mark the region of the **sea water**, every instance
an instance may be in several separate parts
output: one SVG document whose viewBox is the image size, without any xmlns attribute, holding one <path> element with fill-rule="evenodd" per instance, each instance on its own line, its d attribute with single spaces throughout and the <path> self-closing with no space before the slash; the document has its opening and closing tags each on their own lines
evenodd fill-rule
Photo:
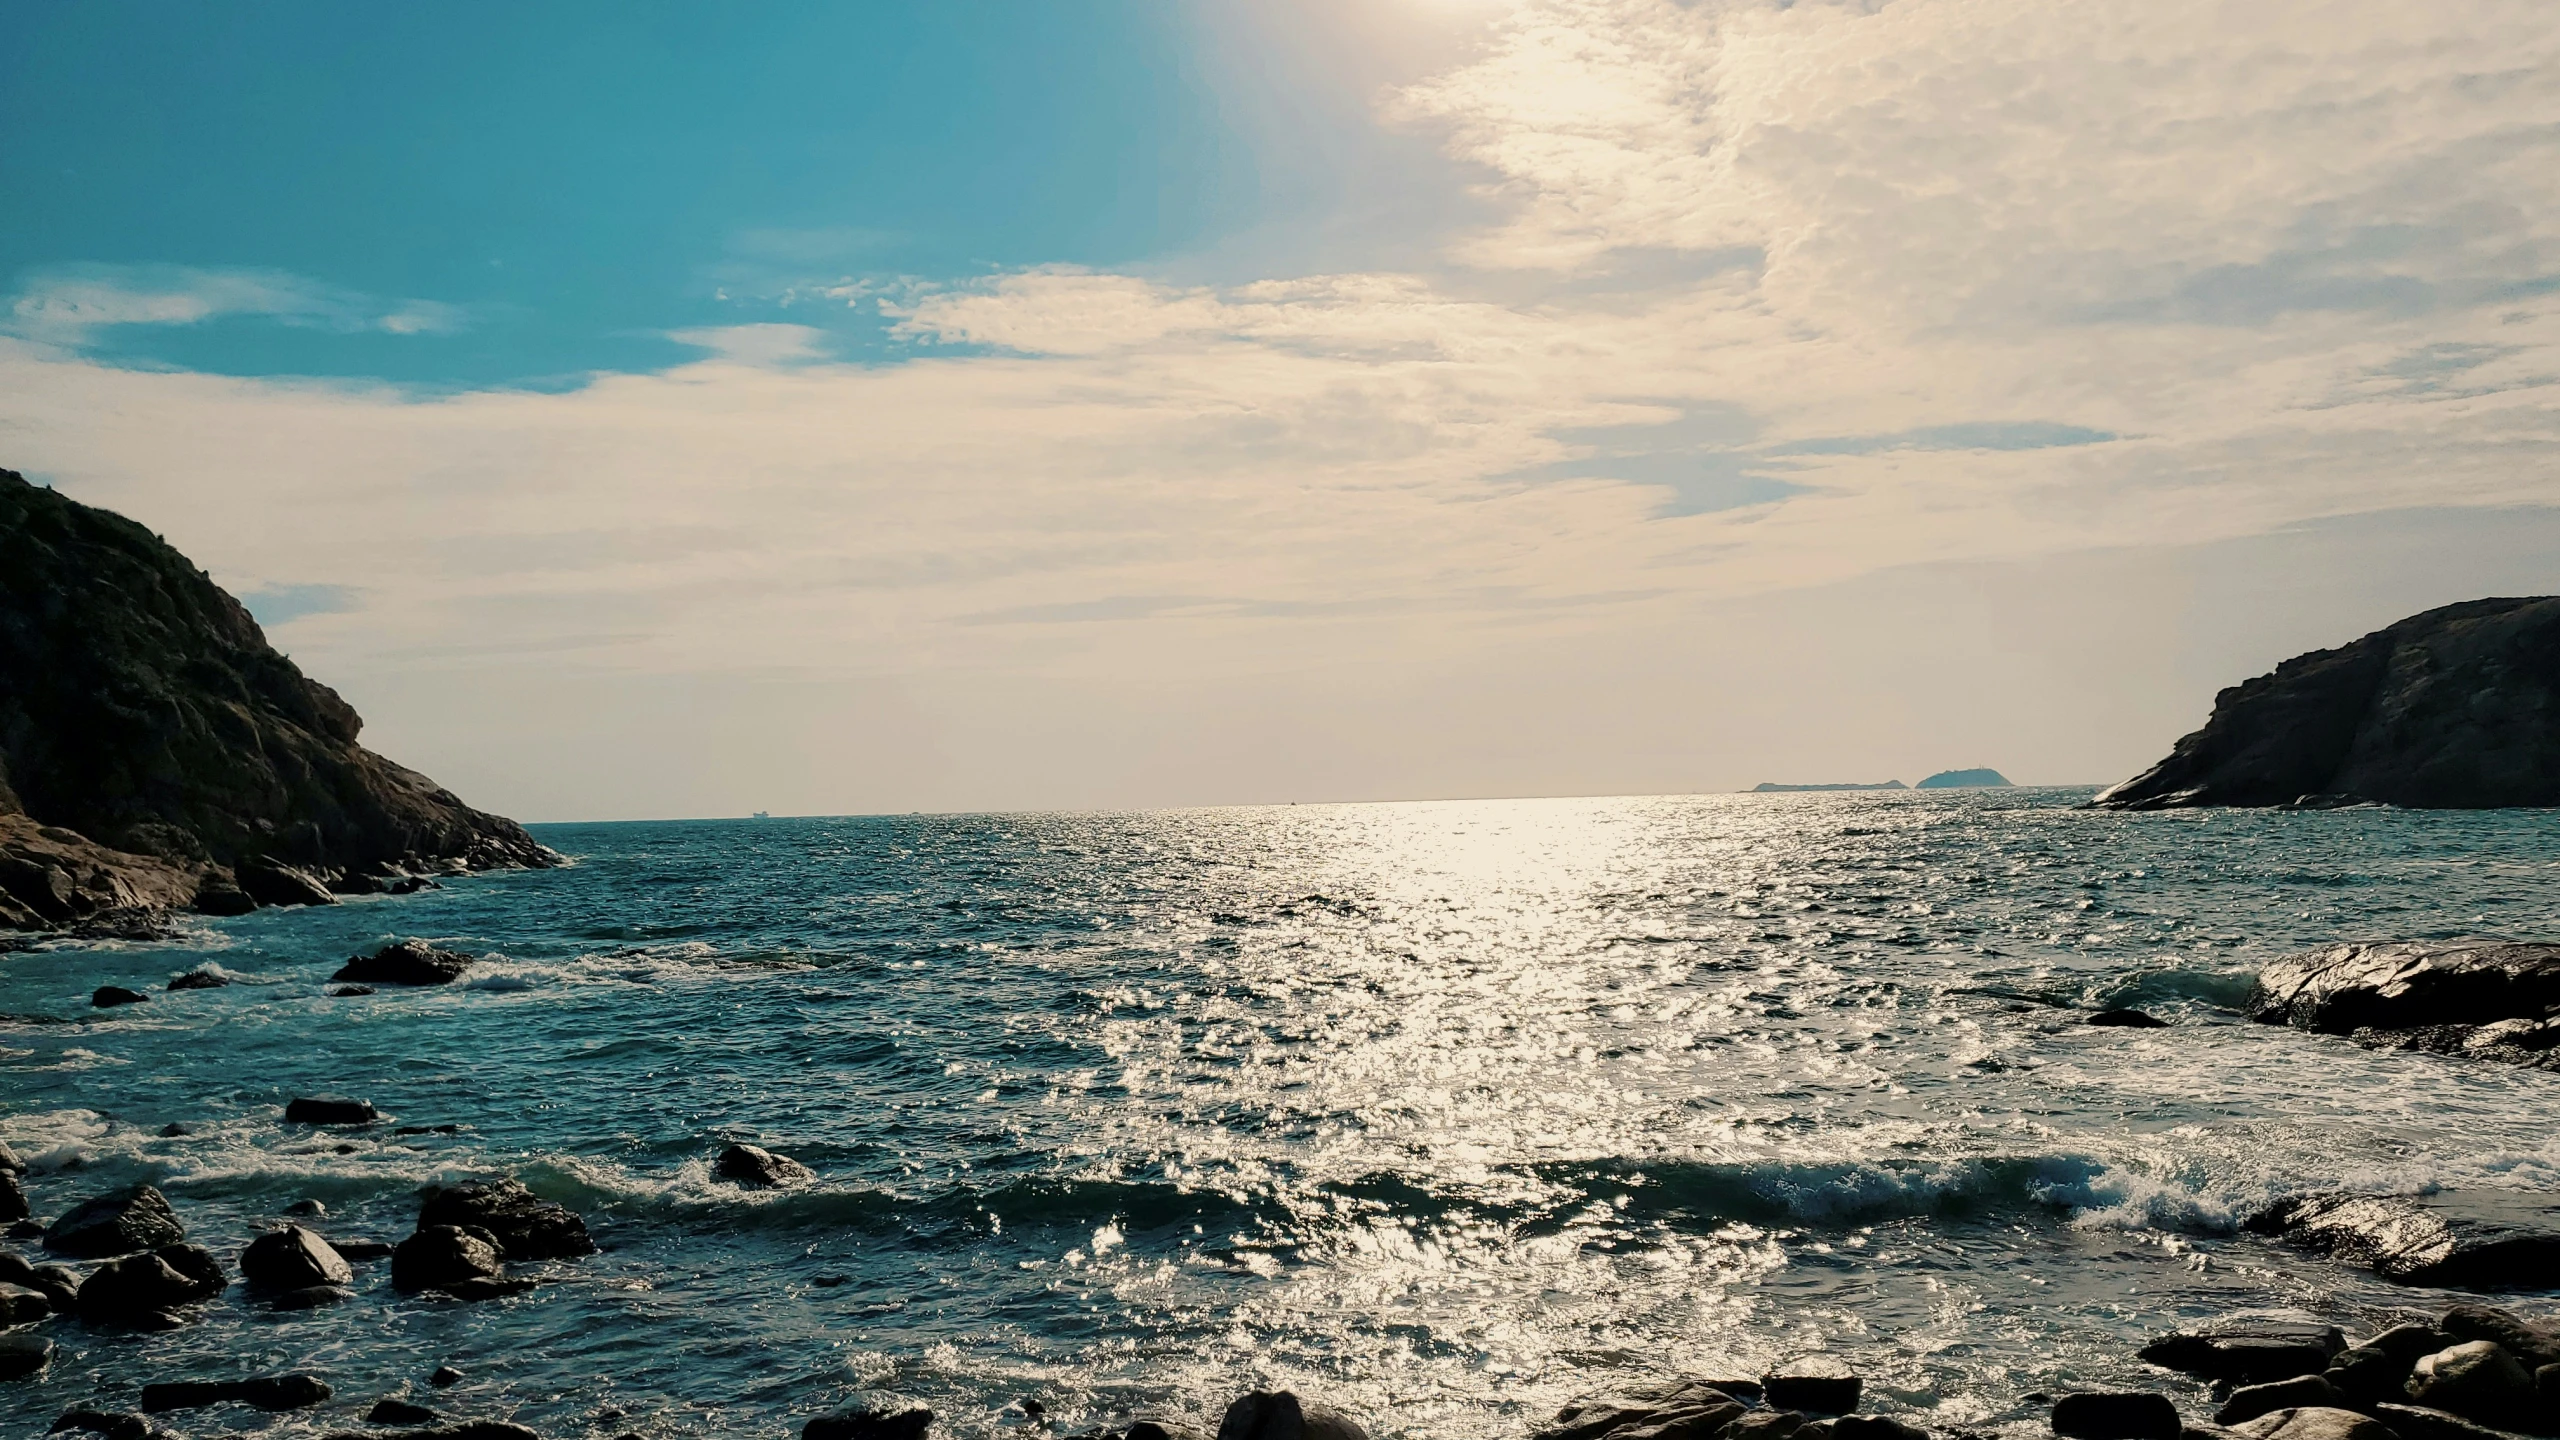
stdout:
<svg viewBox="0 0 2560 1440">
<path fill-rule="evenodd" d="M 2560 1074 L 2357 1046 L 2246 1020 L 2252 976 L 2270 958 L 2345 939 L 2553 935 L 2560 908 L 2560 816 L 2551 812 L 2091 813 L 2080 790 L 1313 805 L 1152 813 L 880 817 L 538 827 L 570 868 L 461 878 L 433 893 L 198 923 L 180 943 L 49 948 L 0 959 L 0 1131 L 29 1162 L 40 1216 L 114 1185 L 151 1180 L 224 1261 L 297 1200 L 321 1200 L 328 1235 L 399 1240 L 425 1183 L 505 1173 L 586 1216 L 602 1252 L 536 1268 L 530 1294 L 472 1305 L 393 1293 L 384 1262 L 359 1267 L 359 1298 L 326 1310 L 272 1314 L 235 1289 L 186 1330 L 127 1336 L 53 1325 L 66 1353 L 43 1381 L 0 1387 L 0 1425 L 26 1434 L 80 1402 L 130 1410 L 141 1381 L 311 1370 L 339 1392 L 322 1412 L 171 1417 L 183 1429 L 346 1429 L 376 1397 L 404 1392 L 457 1416 L 519 1419 L 549 1435 L 779 1435 L 860 1390 L 926 1402 L 951 1436 L 1070 1434 L 1144 1413 L 1201 1420 L 1257 1384 L 1327 1398 L 1384 1437 L 1517 1437 L 1573 1395 L 1637 1377 L 1756 1375 L 1771 1363 L 1827 1352 L 1866 1376 L 1868 1405 L 1940 1429 L 2042 1431 L 2040 1393 L 2129 1384 L 2203 1397 L 2133 1358 L 2141 1340 L 2198 1319 L 2293 1314 L 2364 1328 L 2446 1302 L 2239 1232 L 2236 1219 L 2288 1192 L 2468 1185 L 2550 1190 L 2560 1178 Z M 485 957 L 455 986 L 331 999 L 325 980 L 348 955 L 412 935 Z M 821 1178 L 802 1191 L 747 1193 L 713 1178 L 708 1161 L 733 1139 L 796 1156 Z M 283 1125 L 286 1100 L 324 1092 L 370 1099 L 389 1119 L 346 1132 Z M 2148 1031 L 2081 1024 L 2104 1006 L 2138 1006 L 2171 1023 Z M 107 982 L 153 991 L 148 1004 L 93 1012 L 87 992 Z M 172 974 L 210 963 L 234 984 L 168 994 Z M 420 1384 L 448 1362 L 468 1377 L 451 1391 Z"/>
</svg>

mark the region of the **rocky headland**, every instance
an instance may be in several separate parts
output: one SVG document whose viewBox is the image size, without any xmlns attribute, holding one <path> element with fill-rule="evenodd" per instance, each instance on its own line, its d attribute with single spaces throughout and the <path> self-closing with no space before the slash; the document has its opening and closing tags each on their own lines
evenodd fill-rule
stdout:
<svg viewBox="0 0 2560 1440">
<path fill-rule="evenodd" d="M 2167 759 L 2095 797 L 2097 808 L 2140 810 L 2197 806 L 2299 806 L 2315 808 L 2371 803 L 2427 808 L 2560 807 L 2560 597 L 2482 599 L 2426 611 L 2339 647 L 2298 656 L 2269 673 L 2220 692 L 2206 725 L 2178 741 Z"/>
<path fill-rule="evenodd" d="M 455 871 L 557 865 L 559 858 L 511 821 L 473 809 L 431 780 L 363 748 L 355 709 L 272 647 L 245 608 L 167 543 L 129 519 L 76 502 L 0 469 L 0 930 L 148 933 L 171 911 L 236 914 L 261 905 L 330 903 L 339 894 L 405 891 Z"/>
</svg>

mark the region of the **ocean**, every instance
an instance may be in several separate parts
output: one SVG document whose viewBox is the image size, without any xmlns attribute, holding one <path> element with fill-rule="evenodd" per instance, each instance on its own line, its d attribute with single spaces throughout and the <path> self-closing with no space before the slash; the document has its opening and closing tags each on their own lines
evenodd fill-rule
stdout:
<svg viewBox="0 0 2560 1440">
<path fill-rule="evenodd" d="M 361 1266 L 354 1302 L 274 1314 L 232 1290 L 196 1326 L 154 1335 L 52 1328 L 65 1353 L 43 1380 L 0 1387 L 0 1428 L 29 1435 L 77 1403 L 129 1410 L 141 1381 L 310 1370 L 338 1390 L 320 1412 L 172 1416 L 183 1429 L 342 1430 L 389 1393 L 558 1435 L 779 1435 L 862 1389 L 924 1401 L 948 1436 L 1065 1436 L 1144 1413 L 1206 1422 L 1238 1391 L 1277 1384 L 1334 1403 L 1383 1437 L 1518 1437 L 1568 1399 L 1633 1377 L 1730 1376 L 1825 1352 L 1866 1376 L 1867 1406 L 1940 1430 L 2045 1432 L 2044 1393 L 2131 1384 L 2203 1404 L 2202 1389 L 2133 1358 L 2142 1340 L 2199 1319 L 2292 1314 L 2364 1329 L 2447 1300 L 2286 1250 L 2234 1222 L 2284 1193 L 2454 1185 L 2550 1190 L 2560 1179 L 2560 1074 L 2359 1047 L 2246 1020 L 2253 973 L 2273 957 L 2345 939 L 2550 935 L 2560 907 L 2560 812 L 2096 813 L 2085 790 L 2025 790 L 1289 806 L 1144 813 L 783 819 L 534 826 L 572 867 L 466 877 L 428 894 L 200 922 L 178 943 L 60 946 L 0 958 L 0 1135 L 27 1160 L 40 1217 L 111 1186 L 149 1179 L 224 1262 L 294 1201 L 321 1200 L 330 1236 L 402 1239 L 424 1183 L 506 1173 L 586 1216 L 602 1253 L 534 1268 L 530 1294 L 472 1305 L 393 1294 L 385 1262 Z M 486 956 L 454 987 L 330 999 L 325 979 L 347 956 L 407 936 Z M 821 1178 L 797 1192 L 742 1193 L 708 1171 L 732 1139 L 796 1156 Z M 391 1118 L 353 1132 L 284 1126 L 285 1101 L 314 1093 L 368 1098 Z M 2079 1023 L 2106 1006 L 2139 1006 L 2171 1024 L 2143 1031 Z M 171 975 L 211 963 L 235 984 L 165 994 Z M 93 1012 L 92 987 L 150 989 L 149 1003 Z"/>
</svg>

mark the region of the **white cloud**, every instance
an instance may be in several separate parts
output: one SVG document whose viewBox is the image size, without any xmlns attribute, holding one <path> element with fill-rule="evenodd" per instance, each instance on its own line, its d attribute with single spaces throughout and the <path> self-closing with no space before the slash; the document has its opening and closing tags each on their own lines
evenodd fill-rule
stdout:
<svg viewBox="0 0 2560 1440">
<path fill-rule="evenodd" d="M 465 327 L 468 316 L 461 307 L 420 299 L 390 304 L 280 271 L 203 269 L 177 266 L 80 266 L 40 271 L 26 278 L 10 310 L 10 331 L 28 339 L 77 348 L 94 343 L 99 330 L 132 325 L 192 325 L 225 316 L 262 316 L 290 325 L 346 331 L 375 330 L 404 335 L 449 333 Z"/>
<path fill-rule="evenodd" d="M 2560 505 L 2560 37 L 2535 4 L 2116 4 L 2014 0 L 1772 5 L 1552 0 L 1522 6 L 1477 58 L 1391 99 L 1398 123 L 1438 125 L 1499 201 L 1495 224 L 1460 238 L 1446 266 L 1202 286 L 1050 267 L 949 287 L 848 282 L 835 298 L 882 308 L 919 358 L 877 367 L 824 361 L 812 330 L 778 324 L 686 333 L 711 359 L 562 394 L 479 393 L 420 400 L 384 390 L 126 372 L 0 343 L 0 439 L 13 463 L 146 518 L 234 583 L 341 587 L 364 607 L 295 621 L 297 654 L 323 671 L 516 662 L 626 673 L 1133 678 L 1212 689 L 1232 678 L 1398 665 L 1675 631 L 1703 607 L 1927 563 L 1996 563 L 2110 547 L 2181 547 L 2407 507 Z M 295 291 L 212 277 L 187 285 L 47 283 L 20 300 L 22 335 L 289 310 Z M 1629 646 L 1628 704 L 1658 685 Z"/>
</svg>

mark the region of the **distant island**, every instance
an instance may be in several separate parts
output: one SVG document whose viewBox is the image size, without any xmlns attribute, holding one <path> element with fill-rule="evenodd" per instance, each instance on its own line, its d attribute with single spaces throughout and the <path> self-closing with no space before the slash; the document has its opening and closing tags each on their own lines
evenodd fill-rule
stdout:
<svg viewBox="0 0 2560 1440">
<path fill-rule="evenodd" d="M 1766 782 L 1756 785 L 1750 793 L 1830 792 L 1853 791 L 1902 791 L 1908 789 L 1944 789 L 2009 787 L 2013 783 L 1996 770 L 1985 768 L 1939 771 L 1918 782 L 1916 787 L 1906 786 L 1900 781 L 1793 784 Z"/>
<path fill-rule="evenodd" d="M 1975 768 L 1938 772 L 1918 782 L 1917 789 L 1987 788 L 2010 787 L 2013 783 L 1995 769 Z"/>
</svg>

